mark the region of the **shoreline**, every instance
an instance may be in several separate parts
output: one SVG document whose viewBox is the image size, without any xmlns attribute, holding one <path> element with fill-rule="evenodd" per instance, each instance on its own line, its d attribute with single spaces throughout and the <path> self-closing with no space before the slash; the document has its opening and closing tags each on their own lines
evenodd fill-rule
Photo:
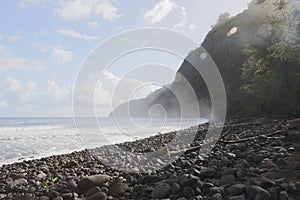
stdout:
<svg viewBox="0 0 300 200">
<path fill-rule="evenodd" d="M 90 150 L 76 151 L 68 154 L 56 155 L 0 166 L 0 199 L 39 199 L 43 200 L 52 199 L 123 199 L 160 199 L 165 198 L 176 199 L 180 198 L 191 199 L 228 199 L 232 200 L 255 199 L 282 199 L 286 198 L 295 199 L 300 198 L 300 122 L 294 123 L 292 121 L 280 120 L 236 118 L 225 123 L 222 137 L 208 155 L 200 154 L 198 147 L 203 146 L 207 124 L 198 125 L 195 141 L 189 146 L 187 151 L 179 156 L 175 161 L 161 169 L 155 170 L 152 174 L 140 173 L 137 168 L 129 172 L 116 170 L 99 161 L 91 153 L 95 151 L 101 154 L 106 151 L 102 148 Z M 130 142 L 126 142 L 105 147 L 117 146 L 129 152 L 155 152 L 174 138 L 175 132 L 170 132 Z M 125 156 L 120 154 L 107 156 L 109 162 Z M 195 126 L 185 130 L 185 134 L 195 130 Z M 136 164 L 142 163 L 143 159 L 139 158 Z M 167 152 L 172 154 L 172 149 Z"/>
</svg>

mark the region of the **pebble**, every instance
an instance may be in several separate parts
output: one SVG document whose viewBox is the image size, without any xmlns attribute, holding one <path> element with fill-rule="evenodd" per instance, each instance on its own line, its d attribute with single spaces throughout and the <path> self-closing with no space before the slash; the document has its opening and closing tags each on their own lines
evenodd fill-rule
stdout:
<svg viewBox="0 0 300 200">
<path fill-rule="evenodd" d="M 294 140 L 287 142 L 284 137 L 279 140 L 263 137 L 244 143 L 223 145 L 222 143 L 216 145 L 214 149 L 208 154 L 196 151 L 186 153 L 162 169 L 152 170 L 157 166 L 153 161 L 148 168 L 143 154 L 130 158 L 134 163 L 127 168 L 133 171 L 121 171 L 106 166 L 94 158 L 92 154 L 83 151 L 59 156 L 52 156 L 38 160 L 26 161 L 9 165 L 5 165 L 0 168 L 0 199 L 30 199 L 51 200 L 56 199 L 73 200 L 140 199 L 166 199 L 217 200 L 221 199 L 232 200 L 267 200 L 271 199 L 278 200 L 296 200 L 300 194 L 300 183 L 291 181 L 295 179 L 300 172 L 300 165 L 293 159 L 294 166 L 289 166 L 290 159 L 295 157 L 300 150 Z M 247 125 L 232 127 L 232 134 L 225 136 L 234 140 L 236 136 L 241 138 L 252 137 L 256 135 L 269 133 L 278 128 L 285 130 L 284 121 L 279 120 L 275 122 L 252 122 L 246 119 Z M 142 140 L 119 144 L 125 150 L 140 152 L 159 149 L 157 145 L 160 141 L 160 137 L 155 136 Z M 102 155 L 110 162 L 115 162 L 118 157 L 126 158 L 128 154 L 123 152 L 109 156 Z M 166 163 L 167 158 L 158 158 L 154 161 L 161 165 Z M 165 141 L 170 141 L 174 135 L 170 134 L 162 134 Z M 59 176 L 60 180 L 52 181 L 54 176 Z M 196 141 L 193 145 L 201 144 L 200 140 Z M 109 151 L 98 149 L 100 153 Z M 195 138 L 205 138 L 200 135 Z M 238 125 L 245 122 L 238 121 Z M 291 171 L 282 171 L 286 169 Z"/>
</svg>

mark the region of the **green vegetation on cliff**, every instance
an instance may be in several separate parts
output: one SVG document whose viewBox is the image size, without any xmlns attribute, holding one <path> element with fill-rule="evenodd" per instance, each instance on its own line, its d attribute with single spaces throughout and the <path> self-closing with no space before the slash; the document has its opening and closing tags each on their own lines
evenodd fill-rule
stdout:
<svg viewBox="0 0 300 200">
<path fill-rule="evenodd" d="M 243 82 L 242 87 L 242 95 L 246 96 L 243 106 L 243 112 L 247 114 L 254 114 L 296 115 L 300 113 L 300 39 L 300 4 L 288 4 L 287 1 L 280 0 L 275 2 L 275 10 L 266 17 L 265 24 L 260 31 L 263 33 L 256 37 L 263 37 L 264 42 L 264 46 L 252 45 L 247 45 L 243 52 L 246 57 L 246 60 L 242 68 L 242 78 Z"/>
</svg>

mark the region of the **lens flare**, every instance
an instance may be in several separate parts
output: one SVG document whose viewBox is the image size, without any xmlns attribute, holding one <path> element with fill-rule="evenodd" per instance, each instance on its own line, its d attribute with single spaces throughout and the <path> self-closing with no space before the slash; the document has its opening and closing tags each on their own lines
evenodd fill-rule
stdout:
<svg viewBox="0 0 300 200">
<path fill-rule="evenodd" d="M 234 27 L 230 29 L 231 30 L 227 32 L 227 35 L 228 37 L 233 35 L 237 33 L 238 29 L 237 27 Z"/>
</svg>

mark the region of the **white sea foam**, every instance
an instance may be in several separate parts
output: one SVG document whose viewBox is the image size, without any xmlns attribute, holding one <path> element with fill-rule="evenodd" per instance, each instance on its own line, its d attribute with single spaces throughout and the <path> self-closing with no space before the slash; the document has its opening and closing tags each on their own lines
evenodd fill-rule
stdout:
<svg viewBox="0 0 300 200">
<path fill-rule="evenodd" d="M 35 159 L 47 156 L 69 153 L 75 151 L 97 147 L 105 145 L 112 144 L 144 138 L 156 134 L 159 132 L 163 133 L 177 130 L 182 128 L 186 128 L 194 124 L 205 122 L 205 120 L 191 123 L 185 122 L 182 126 L 178 126 L 178 121 L 168 121 L 162 128 L 156 126 L 146 127 L 142 129 L 131 126 L 123 126 L 123 130 L 111 123 L 111 120 L 106 120 L 104 124 L 101 128 L 88 126 L 79 130 L 76 128 L 72 119 L 0 119 L 0 165 L 7 164 L 26 159 Z M 124 128 L 126 132 L 124 134 Z"/>
</svg>

